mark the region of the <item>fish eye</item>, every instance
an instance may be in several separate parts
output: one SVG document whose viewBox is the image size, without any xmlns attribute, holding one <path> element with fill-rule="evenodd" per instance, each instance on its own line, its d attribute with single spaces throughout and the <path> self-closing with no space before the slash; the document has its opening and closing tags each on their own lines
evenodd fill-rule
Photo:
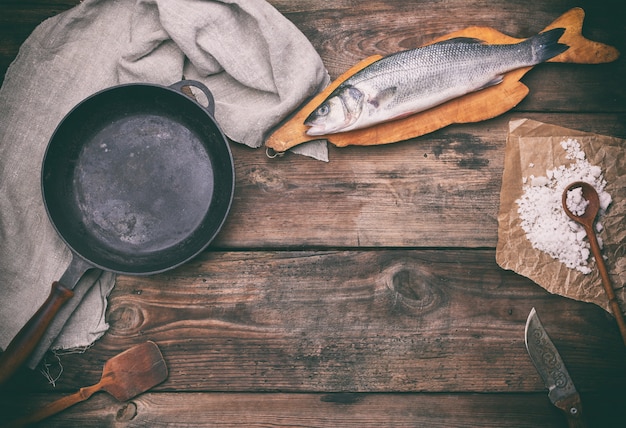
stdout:
<svg viewBox="0 0 626 428">
<path fill-rule="evenodd" d="M 323 103 L 317 110 L 317 114 L 321 116 L 325 116 L 329 114 L 330 109 L 329 105 L 327 103 Z"/>
</svg>

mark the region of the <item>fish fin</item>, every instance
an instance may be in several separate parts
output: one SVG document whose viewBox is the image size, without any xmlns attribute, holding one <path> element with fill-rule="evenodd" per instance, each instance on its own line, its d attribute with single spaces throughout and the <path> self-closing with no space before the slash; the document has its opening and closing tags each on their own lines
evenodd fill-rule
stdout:
<svg viewBox="0 0 626 428">
<path fill-rule="evenodd" d="M 353 86 L 347 86 L 346 88 L 340 95 L 342 101 L 344 106 L 346 117 L 349 119 L 346 125 L 350 125 L 356 121 L 361 114 L 364 100 L 365 96 L 363 92 L 357 88 Z"/>
<path fill-rule="evenodd" d="M 565 32 L 565 28 L 555 28 L 539 34 L 528 39 L 531 43 L 533 54 L 533 59 L 538 63 L 544 62 L 560 54 L 569 49 L 568 45 L 557 42 Z"/>
<path fill-rule="evenodd" d="M 499 84 L 503 81 L 503 75 L 497 75 L 497 76 L 476 90 L 481 90 Z"/>
<path fill-rule="evenodd" d="M 344 93 L 349 95 L 351 97 L 358 102 L 360 102 L 364 96 L 362 91 L 357 88 L 353 86 L 346 86 L 346 89 Z"/>
<path fill-rule="evenodd" d="M 385 104 L 394 97 L 397 91 L 397 87 L 390 87 L 378 92 L 374 97 L 368 99 L 368 103 L 372 105 L 373 107 L 378 108 L 382 105 Z"/>
<path fill-rule="evenodd" d="M 465 37 L 456 37 L 449 39 L 436 43 L 439 44 L 454 44 L 458 43 L 475 44 L 483 44 L 487 43 L 483 40 L 477 38 Z"/>
</svg>

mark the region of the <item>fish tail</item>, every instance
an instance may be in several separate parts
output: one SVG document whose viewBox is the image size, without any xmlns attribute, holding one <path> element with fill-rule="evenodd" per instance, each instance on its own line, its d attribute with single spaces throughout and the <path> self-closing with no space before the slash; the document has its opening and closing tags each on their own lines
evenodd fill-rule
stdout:
<svg viewBox="0 0 626 428">
<path fill-rule="evenodd" d="M 544 62 L 566 51 L 569 47 L 568 45 L 558 42 L 561 37 L 565 32 L 565 28 L 555 28 L 539 34 L 527 40 L 531 45 L 533 61 L 537 64 Z"/>
<path fill-rule="evenodd" d="M 576 7 L 564 13 L 544 29 L 545 32 L 550 29 L 557 28 L 563 28 L 567 29 L 559 41 L 570 46 L 568 50 L 562 54 L 552 58 L 549 62 L 592 64 L 606 63 L 614 61 L 620 56 L 620 52 L 614 47 L 587 39 L 582 34 L 585 13 L 583 9 Z"/>
</svg>

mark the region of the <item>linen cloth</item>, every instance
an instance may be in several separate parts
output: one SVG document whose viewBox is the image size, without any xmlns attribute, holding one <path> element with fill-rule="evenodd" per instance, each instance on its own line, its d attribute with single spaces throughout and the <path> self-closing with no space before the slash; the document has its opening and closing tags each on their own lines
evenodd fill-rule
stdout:
<svg viewBox="0 0 626 428">
<path fill-rule="evenodd" d="M 81 4 L 40 24 L 24 43 L 6 75 L 0 94 L 0 315 L 0 348 L 5 349 L 15 335 L 48 296 L 52 282 L 59 279 L 71 261 L 71 253 L 58 236 L 47 218 L 40 190 L 40 167 L 48 141 L 59 122 L 80 101 L 99 90 L 122 83 L 143 82 L 169 85 L 185 78 L 201 81 L 212 91 L 216 102 L 215 117 L 225 134 L 232 140 L 253 147 L 261 146 L 266 133 L 282 119 L 330 81 L 319 56 L 304 35 L 271 5 L 261 0 L 229 0 L 217 1 L 195 0 L 85 0 Z M 115 274 L 89 271 L 76 287 L 85 289 L 90 283 L 96 283 L 72 316 L 53 348 L 86 347 L 105 333 L 108 326 L 105 320 L 106 299 L 114 284 Z M 318 146 L 311 149 L 324 157 L 324 147 Z"/>
</svg>

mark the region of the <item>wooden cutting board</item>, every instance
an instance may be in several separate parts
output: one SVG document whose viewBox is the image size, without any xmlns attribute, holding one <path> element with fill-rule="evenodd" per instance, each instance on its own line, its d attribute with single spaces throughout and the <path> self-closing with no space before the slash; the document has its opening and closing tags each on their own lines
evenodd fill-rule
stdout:
<svg viewBox="0 0 626 428">
<path fill-rule="evenodd" d="M 266 147 L 279 153 L 305 142 L 315 140 L 326 140 L 338 147 L 353 145 L 377 145 L 397 142 L 420 136 L 435 131 L 451 124 L 477 122 L 495 117 L 513 108 L 528 94 L 530 89 L 519 81 L 532 67 L 526 67 L 514 70 L 506 74 L 502 83 L 455 99 L 433 108 L 398 120 L 384 123 L 368 128 L 322 136 L 310 136 L 305 133 L 308 127 L 304 125 L 305 118 L 336 88 L 349 77 L 382 57 L 377 55 L 363 60 L 344 73 L 277 129 L 266 141 Z M 569 45 L 569 49 L 547 62 L 590 64 L 612 62 L 620 56 L 617 48 L 586 39 L 581 33 L 585 14 L 581 8 L 574 8 L 565 13 L 543 30 L 565 27 L 566 31 L 558 41 Z M 509 44 L 518 43 L 525 40 L 508 36 L 492 28 L 486 27 L 470 27 L 433 40 L 433 43 L 456 37 L 469 37 L 482 40 L 489 44 Z"/>
</svg>

